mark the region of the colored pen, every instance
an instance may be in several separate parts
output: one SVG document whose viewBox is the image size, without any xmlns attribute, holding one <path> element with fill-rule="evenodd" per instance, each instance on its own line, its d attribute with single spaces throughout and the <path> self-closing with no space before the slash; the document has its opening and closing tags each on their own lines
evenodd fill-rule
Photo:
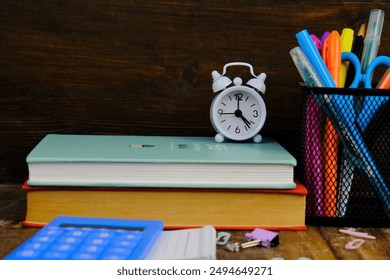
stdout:
<svg viewBox="0 0 390 280">
<path fill-rule="evenodd" d="M 322 51 L 322 57 L 325 64 L 333 80 L 336 87 L 339 87 L 340 76 L 341 60 L 341 39 L 340 34 L 336 31 L 332 31 L 325 41 Z"/>
<path fill-rule="evenodd" d="M 364 45 L 361 59 L 362 73 L 366 72 L 368 66 L 371 62 L 377 55 L 380 42 L 384 19 L 385 12 L 379 9 L 375 9 L 370 12 L 370 15 L 366 35 L 364 41 Z"/>
<path fill-rule="evenodd" d="M 341 52 L 351 52 L 352 50 L 354 32 L 352 29 L 348 28 L 344 28 L 342 31 L 341 36 Z M 349 64 L 348 62 L 342 62 L 341 65 L 340 72 L 340 76 L 339 87 L 345 87 L 346 78 Z"/>
<path fill-rule="evenodd" d="M 356 55 L 359 60 L 361 60 L 362 53 L 364 44 L 364 39 L 366 32 L 366 25 L 364 22 L 360 27 L 354 41 L 353 46 L 352 52 Z M 354 78 L 355 70 L 353 67 L 349 67 L 348 70 L 345 85 L 348 86 L 351 84 Z"/>
<path fill-rule="evenodd" d="M 323 45 L 325 43 L 325 41 L 330 34 L 329 30 L 328 32 L 327 30 L 326 33 L 325 31 L 321 37 L 321 41 Z"/>
<path fill-rule="evenodd" d="M 366 30 L 367 28 L 365 23 L 363 23 L 360 27 L 356 36 L 352 52 L 359 58 L 357 59 L 361 59 L 362 54 L 364 45 L 364 39 L 366 34 Z"/>
<path fill-rule="evenodd" d="M 332 217 L 336 215 L 337 196 L 338 160 L 338 142 L 339 140 L 335 129 L 329 119 L 327 117 L 325 124 L 325 132 L 324 136 L 325 148 L 324 146 L 325 154 L 325 171 L 324 204 L 325 215 Z M 337 87 L 340 87 L 341 52 L 341 39 L 340 34 L 336 31 L 332 31 L 323 45 L 322 54 L 323 59 Z"/>
<path fill-rule="evenodd" d="M 354 166 L 361 170 L 377 193 L 382 202 L 384 209 L 389 216 L 390 214 L 390 191 L 378 169 L 364 141 L 360 131 L 355 123 L 355 117 L 353 105 L 353 100 L 348 96 L 344 96 L 334 95 L 330 97 L 327 95 L 319 95 L 315 94 L 314 97 L 321 108 L 331 120 L 337 131 L 341 140 L 346 147 L 350 157 L 353 162 Z M 329 87 L 336 87 L 310 37 L 307 30 L 302 30 L 295 35 L 301 48 L 324 86 Z M 325 104 L 321 103 L 325 101 Z"/>
<path fill-rule="evenodd" d="M 295 47 L 290 51 L 290 55 L 301 77 L 307 86 L 312 87 L 324 87 L 324 85 L 321 80 L 316 71 L 300 47 L 296 46 L 298 47 Z"/>
<path fill-rule="evenodd" d="M 306 110 L 305 114 L 306 116 L 305 139 L 305 154 L 304 158 L 305 162 L 304 167 L 305 171 L 304 173 L 306 186 L 312 200 L 308 200 L 309 205 L 308 210 L 309 215 L 320 216 L 324 216 L 323 207 L 323 176 L 321 144 L 322 133 L 321 132 L 321 119 L 320 109 L 318 105 L 311 94 L 309 94 L 306 103 Z M 311 67 L 306 58 L 299 47 L 296 47 L 289 52 L 296 65 L 297 64 L 303 63 L 303 67 L 297 67 L 299 70 L 304 71 L 301 75 L 303 80 L 307 86 L 322 86 L 322 84 L 314 70 L 308 71 L 303 70 Z"/>
<path fill-rule="evenodd" d="M 350 168 L 349 160 L 345 158 L 345 150 L 342 155 L 342 165 L 340 169 L 341 174 L 338 182 L 339 188 L 337 191 L 337 197 L 336 216 L 343 216 L 345 212 L 343 209 L 346 209 L 346 205 L 345 201 L 348 201 L 349 197 L 349 186 L 352 182 L 352 177 L 350 173 L 353 173 L 354 168 Z M 353 39 L 354 31 L 349 28 L 343 28 L 341 36 L 341 52 L 351 52 L 353 43 Z M 341 63 L 340 74 L 340 87 L 345 87 L 346 79 L 347 74 L 349 66 L 349 62 L 345 61 Z"/>
<path fill-rule="evenodd" d="M 385 73 L 381 79 L 377 86 L 378 89 L 390 89 L 390 67 Z"/>
<path fill-rule="evenodd" d="M 312 38 L 313 42 L 315 45 L 318 51 L 321 52 L 322 50 L 323 45 L 321 41 L 316 35 L 312 34 L 309 36 Z"/>
</svg>

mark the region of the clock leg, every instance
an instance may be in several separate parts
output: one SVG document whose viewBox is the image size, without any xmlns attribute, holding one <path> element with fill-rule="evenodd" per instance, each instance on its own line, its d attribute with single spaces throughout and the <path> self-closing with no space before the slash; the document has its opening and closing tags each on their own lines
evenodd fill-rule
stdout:
<svg viewBox="0 0 390 280">
<path fill-rule="evenodd" d="M 215 141 L 219 143 L 222 143 L 224 140 L 224 136 L 220 134 L 216 134 L 215 137 Z"/>
<path fill-rule="evenodd" d="M 260 143 L 262 140 L 262 136 L 259 134 L 258 134 L 253 137 L 253 141 L 256 143 Z"/>
</svg>

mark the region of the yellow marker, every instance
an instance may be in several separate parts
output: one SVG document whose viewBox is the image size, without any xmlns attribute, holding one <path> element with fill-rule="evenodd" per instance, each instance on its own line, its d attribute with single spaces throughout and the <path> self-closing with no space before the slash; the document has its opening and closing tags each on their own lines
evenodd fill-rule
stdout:
<svg viewBox="0 0 390 280">
<path fill-rule="evenodd" d="M 344 28 L 342 31 L 341 38 L 341 52 L 351 52 L 352 49 L 354 32 L 352 29 L 348 28 Z M 340 70 L 339 83 L 339 87 L 344 87 L 345 85 L 346 77 L 349 64 L 349 62 L 342 62 L 341 65 Z"/>
</svg>

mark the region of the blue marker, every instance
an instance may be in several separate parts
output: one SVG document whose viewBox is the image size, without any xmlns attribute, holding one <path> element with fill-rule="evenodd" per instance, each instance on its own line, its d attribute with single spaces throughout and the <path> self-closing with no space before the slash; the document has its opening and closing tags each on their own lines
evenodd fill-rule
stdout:
<svg viewBox="0 0 390 280">
<path fill-rule="evenodd" d="M 382 56 L 377 57 L 371 61 L 366 70 L 366 72 L 363 72 L 358 58 L 355 54 L 348 52 L 344 52 L 342 55 L 342 61 L 349 61 L 351 65 L 355 68 L 355 76 L 351 84 L 350 88 L 356 88 L 362 83 L 366 89 L 372 89 L 371 80 L 372 74 L 377 67 L 382 66 L 390 67 L 390 57 Z M 363 134 L 379 108 L 390 99 L 390 96 L 366 96 L 363 98 L 363 102 L 356 119 L 356 124 L 360 129 Z M 344 164 L 342 169 L 344 173 L 341 180 L 342 190 L 338 195 L 339 197 L 337 210 L 338 216 L 344 216 L 346 211 L 349 194 L 352 183 L 354 167 L 348 160 L 343 161 Z"/>
</svg>

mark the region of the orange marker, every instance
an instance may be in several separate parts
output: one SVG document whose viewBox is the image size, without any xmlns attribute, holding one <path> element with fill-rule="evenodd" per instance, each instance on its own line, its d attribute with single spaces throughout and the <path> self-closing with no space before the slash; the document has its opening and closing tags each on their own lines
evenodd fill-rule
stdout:
<svg viewBox="0 0 390 280">
<path fill-rule="evenodd" d="M 385 73 L 381 79 L 377 86 L 378 89 L 390 89 L 390 67 Z"/>
<path fill-rule="evenodd" d="M 327 66 L 328 70 L 334 81 L 338 88 L 340 83 L 339 80 L 340 76 L 341 60 L 341 38 L 340 34 L 336 31 L 332 31 L 326 40 L 323 46 L 322 57 L 326 66 Z"/>
<path fill-rule="evenodd" d="M 337 167 L 338 163 L 338 142 L 339 140 L 335 129 L 328 118 L 325 125 L 325 134 L 324 138 L 325 146 L 324 152 L 325 164 L 324 201 L 324 210 L 325 216 L 334 217 L 336 216 L 337 204 L 337 190 L 338 172 Z M 336 31 L 332 31 L 326 40 L 323 47 L 322 57 L 337 87 L 340 87 L 340 78 L 341 56 L 341 39 L 340 34 Z"/>
</svg>

